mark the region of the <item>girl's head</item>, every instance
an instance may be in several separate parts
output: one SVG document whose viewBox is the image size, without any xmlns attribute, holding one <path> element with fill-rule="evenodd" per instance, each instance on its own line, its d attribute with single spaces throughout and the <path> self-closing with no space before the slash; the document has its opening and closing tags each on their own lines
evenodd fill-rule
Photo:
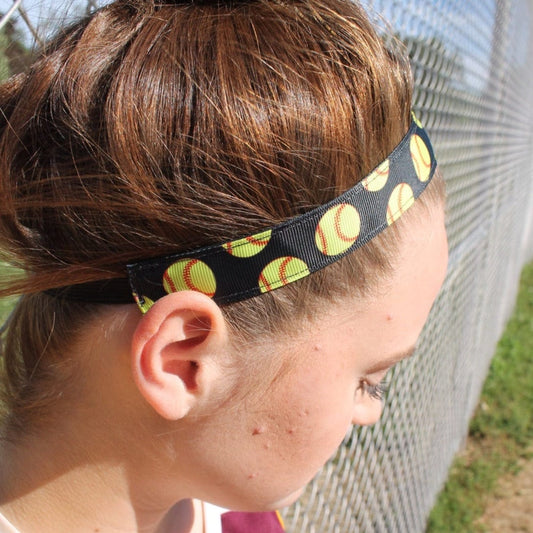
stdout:
<svg viewBox="0 0 533 533">
<path fill-rule="evenodd" d="M 118 0 L 60 33 L 27 73 L 14 77 L 0 87 L 0 241 L 8 261 L 21 270 L 2 285 L 0 295 L 24 293 L 10 320 L 3 349 L 7 408 L 5 436 L 23 440 L 89 411 L 99 422 L 85 425 L 95 434 L 105 427 L 106 440 L 127 442 L 133 428 L 139 433 L 135 448 L 174 466 L 160 475 L 186 480 L 191 495 L 229 506 L 266 507 L 290 500 L 335 449 L 350 423 L 373 423 L 380 415 L 380 401 L 369 395 L 392 362 L 414 344 L 441 283 L 446 261 L 442 184 L 437 175 L 403 218 L 354 252 L 307 277 L 275 291 L 221 307 L 199 292 L 183 291 L 163 297 L 143 317 L 135 305 L 107 305 L 68 300 L 52 289 L 126 276 L 127 263 L 235 240 L 311 211 L 351 188 L 387 157 L 405 135 L 411 121 L 411 77 L 408 62 L 398 46 L 388 48 L 377 35 L 360 6 L 350 0 L 153 2 L 138 0 Z M 273 471 L 276 482 L 266 480 L 266 469 Z"/>
</svg>

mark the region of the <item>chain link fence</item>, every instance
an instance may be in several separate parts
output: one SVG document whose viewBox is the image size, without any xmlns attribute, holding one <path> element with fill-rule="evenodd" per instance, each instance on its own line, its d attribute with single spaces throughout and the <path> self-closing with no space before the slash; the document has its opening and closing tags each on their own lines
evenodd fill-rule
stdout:
<svg viewBox="0 0 533 533">
<path fill-rule="evenodd" d="M 431 135 L 448 190 L 449 271 L 445 285 L 425 329 L 416 356 L 394 369 L 382 420 L 372 428 L 354 429 L 297 504 L 284 512 L 289 533 L 423 532 L 428 514 L 446 478 L 453 456 L 462 446 L 496 344 L 515 299 L 520 270 L 525 261 L 533 257 L 532 109 L 533 35 L 533 1 L 524 0 L 366 0 L 370 10 L 378 15 L 379 24 L 398 35 L 406 44 L 414 68 L 416 88 L 414 108 Z M 0 9 L 4 14 L 0 24 L 0 78 L 25 69 L 33 51 L 65 17 L 77 16 L 98 6 L 98 1 L 37 2 L 0 0 Z"/>
</svg>

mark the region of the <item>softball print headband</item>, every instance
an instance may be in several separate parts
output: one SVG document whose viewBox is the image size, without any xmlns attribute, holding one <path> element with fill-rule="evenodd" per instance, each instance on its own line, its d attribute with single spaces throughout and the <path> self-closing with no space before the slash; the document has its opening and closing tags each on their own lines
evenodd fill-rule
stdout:
<svg viewBox="0 0 533 533">
<path fill-rule="evenodd" d="M 126 279 L 115 279 L 52 290 L 51 294 L 74 300 L 108 303 L 129 303 L 134 299 L 144 314 L 155 301 L 169 293 L 185 290 L 199 291 L 211 297 L 220 305 L 242 300 L 268 292 L 303 278 L 362 246 L 398 219 L 409 209 L 433 177 L 437 164 L 430 141 L 421 124 L 413 114 L 413 120 L 407 133 L 390 155 L 359 183 L 335 199 L 303 215 L 296 217 L 269 229 L 227 243 L 203 247 L 192 251 L 144 260 L 127 265 L 129 287 Z"/>
</svg>

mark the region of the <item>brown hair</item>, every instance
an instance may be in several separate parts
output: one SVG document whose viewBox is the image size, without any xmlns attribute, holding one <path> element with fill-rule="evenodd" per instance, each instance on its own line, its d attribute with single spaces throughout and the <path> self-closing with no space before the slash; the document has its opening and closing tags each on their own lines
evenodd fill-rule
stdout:
<svg viewBox="0 0 533 533">
<path fill-rule="evenodd" d="M 0 296 L 23 293 L 5 337 L 4 360 L 10 413 L 21 425 L 58 392 L 58 369 L 65 380 L 69 366 L 61 352 L 88 318 L 98 312 L 102 306 L 76 304 L 48 296 L 42 291 L 63 285 L 124 276 L 126 262 L 236 239 L 307 211 L 330 200 L 353 185 L 389 154 L 405 133 L 410 122 L 411 80 L 409 65 L 403 54 L 387 48 L 376 34 L 363 9 L 351 0 L 266 0 L 159 3 L 139 0 L 118 0 L 60 33 L 26 74 L 16 76 L 0 87 L 0 244 L 6 259 L 24 274 L 0 283 Z M 313 302 L 365 290 L 386 273 L 398 240 L 395 232 L 388 230 L 363 248 L 326 269 L 281 290 L 223 308 L 230 325 L 242 335 L 271 333 L 313 311 Z"/>
</svg>

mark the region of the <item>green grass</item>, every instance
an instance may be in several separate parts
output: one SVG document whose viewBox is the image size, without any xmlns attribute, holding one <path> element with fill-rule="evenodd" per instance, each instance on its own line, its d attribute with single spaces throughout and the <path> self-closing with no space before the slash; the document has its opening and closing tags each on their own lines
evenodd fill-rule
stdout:
<svg viewBox="0 0 533 533">
<path fill-rule="evenodd" d="M 469 441 L 466 449 L 454 462 L 447 482 L 428 520 L 427 533 L 477 533 L 485 531 L 482 525 L 475 521 L 483 515 L 488 497 L 495 491 L 499 477 L 508 474 L 515 474 L 519 471 L 518 462 L 524 458 L 532 458 L 533 420 L 533 262 L 524 268 L 515 310 L 499 343 L 486 380 L 477 410 L 469 427 Z"/>
<path fill-rule="evenodd" d="M 0 326 L 1 326 L 11 310 L 14 304 L 18 297 L 10 297 L 8 298 L 0 299 Z M 13 272 L 13 269 L 0 262 L 0 268 L 2 276 L 6 276 L 6 272 Z"/>
<path fill-rule="evenodd" d="M 0 325 L 4 322 L 13 306 L 15 299 L 13 298 L 7 298 L 5 299 L 0 299 Z"/>
</svg>

